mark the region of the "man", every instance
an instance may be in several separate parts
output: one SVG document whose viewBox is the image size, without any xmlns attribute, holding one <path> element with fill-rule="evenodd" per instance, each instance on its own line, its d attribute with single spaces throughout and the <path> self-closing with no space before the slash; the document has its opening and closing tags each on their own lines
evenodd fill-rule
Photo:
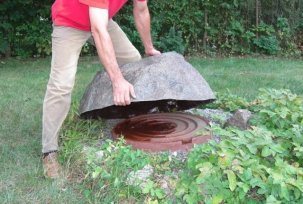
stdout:
<svg viewBox="0 0 303 204">
<path fill-rule="evenodd" d="M 124 106 L 130 104 L 131 97 L 135 97 L 134 88 L 129 82 L 125 80 L 118 66 L 120 65 L 142 59 L 136 48 L 134 47 L 120 28 L 112 19 L 112 18 L 126 2 L 128 0 L 56 0 L 52 7 L 53 30 L 52 37 L 52 53 L 51 72 L 44 100 L 43 109 L 43 122 L 42 141 L 43 163 L 44 172 L 47 177 L 54 178 L 58 177 L 60 167 L 57 160 L 58 140 L 58 133 L 66 117 L 70 107 L 72 87 L 73 89 L 79 55 L 82 47 L 92 35 L 100 60 L 104 66 L 112 82 L 114 103 L 115 105 Z M 153 47 L 150 31 L 150 17 L 147 5 L 147 0 L 133 0 L 134 7 L 133 11 L 136 27 L 139 33 L 145 48 L 145 54 L 150 56 L 160 54 L 160 52 Z"/>
</svg>

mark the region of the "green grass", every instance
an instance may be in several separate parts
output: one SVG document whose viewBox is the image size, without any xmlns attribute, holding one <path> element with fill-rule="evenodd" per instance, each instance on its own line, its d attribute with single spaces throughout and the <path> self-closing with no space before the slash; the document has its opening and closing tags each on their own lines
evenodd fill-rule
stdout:
<svg viewBox="0 0 303 204">
<path fill-rule="evenodd" d="M 42 104 L 49 73 L 50 59 L 44 59 L 40 60 L 33 60 L 21 61 L 17 60 L 1 61 L 0 67 L 0 133 L 0 203 L 78 203 L 80 195 L 75 184 L 66 180 L 57 182 L 46 180 L 42 177 L 41 155 L 41 126 Z M 100 69 L 100 65 L 90 63 L 87 59 L 80 63 L 74 94 L 73 96 L 74 100 L 78 100 L 84 90 L 86 85 L 92 78 L 95 72 Z"/>
<path fill-rule="evenodd" d="M 231 93 L 251 99 L 257 95 L 258 89 L 263 87 L 279 89 L 289 89 L 293 92 L 299 94 L 303 94 L 303 87 L 302 83 L 303 79 L 303 64 L 301 60 L 273 59 L 251 58 L 246 58 L 242 59 L 236 58 L 224 58 L 222 59 L 191 59 L 190 62 L 196 67 L 209 83 L 212 89 L 217 92 L 223 92 L 229 89 Z"/>
<path fill-rule="evenodd" d="M 52 181 L 44 179 L 42 175 L 41 156 L 41 126 L 42 104 L 49 73 L 50 59 L 28 60 L 19 60 L 11 59 L 0 61 L 0 155 L 0 203 L 84 203 L 85 201 L 80 192 L 80 185 L 73 180 L 68 180 Z M 235 58 L 217 59 L 200 59 L 194 58 L 189 61 L 202 73 L 204 77 L 209 83 L 212 89 L 217 92 L 223 92 L 229 89 L 231 93 L 249 98 L 256 96 L 258 89 L 262 87 L 273 88 L 277 89 L 286 88 L 297 94 L 303 94 L 303 68 L 302 61 L 297 60 L 275 59 L 256 59 L 252 58 L 242 59 Z M 100 67 L 94 58 L 84 58 L 80 60 L 75 87 L 73 94 L 73 101 L 78 103 L 83 93 L 86 86 Z"/>
</svg>

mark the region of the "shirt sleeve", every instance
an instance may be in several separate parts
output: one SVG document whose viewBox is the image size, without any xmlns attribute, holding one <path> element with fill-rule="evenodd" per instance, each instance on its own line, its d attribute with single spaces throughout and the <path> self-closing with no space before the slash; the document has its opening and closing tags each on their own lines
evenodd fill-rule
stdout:
<svg viewBox="0 0 303 204">
<path fill-rule="evenodd" d="M 104 9 L 108 9 L 109 7 L 109 0 L 79 0 L 80 3 L 93 7 L 101 8 Z"/>
</svg>

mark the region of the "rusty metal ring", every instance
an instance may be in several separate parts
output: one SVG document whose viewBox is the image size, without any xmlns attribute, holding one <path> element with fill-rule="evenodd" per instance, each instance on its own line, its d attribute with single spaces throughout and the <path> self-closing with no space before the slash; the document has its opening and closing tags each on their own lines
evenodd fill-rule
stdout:
<svg viewBox="0 0 303 204">
<path fill-rule="evenodd" d="M 137 116 L 123 121 L 117 124 L 112 131 L 113 138 L 116 139 L 123 136 L 126 141 L 126 143 L 131 145 L 135 148 L 154 152 L 168 150 L 172 151 L 181 150 L 189 150 L 194 144 L 198 144 L 206 142 L 211 138 L 210 133 L 205 132 L 205 127 L 209 124 L 207 120 L 201 117 L 184 113 L 158 113 L 156 114 L 149 114 Z"/>
</svg>

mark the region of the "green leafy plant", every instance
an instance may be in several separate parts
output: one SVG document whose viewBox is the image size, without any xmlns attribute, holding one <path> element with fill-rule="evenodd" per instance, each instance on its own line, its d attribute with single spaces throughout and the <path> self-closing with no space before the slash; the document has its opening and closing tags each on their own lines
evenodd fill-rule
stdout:
<svg viewBox="0 0 303 204">
<path fill-rule="evenodd" d="M 206 203 L 291 203 L 299 203 L 303 202 L 303 165 L 302 161 L 303 129 L 303 108 L 302 97 L 293 94 L 288 90 L 261 89 L 260 94 L 257 99 L 250 103 L 249 108 L 255 113 L 256 117 L 253 123 L 252 129 L 246 130 L 241 130 L 233 128 L 223 129 L 217 126 L 212 126 L 211 129 L 214 135 L 219 135 L 221 139 L 220 144 L 213 141 L 195 148 L 188 157 L 186 169 L 183 172 L 178 184 L 176 192 L 176 197 L 189 203 L 198 203 L 202 200 Z"/>
<path fill-rule="evenodd" d="M 255 105 L 251 108 L 258 113 L 258 120 L 265 124 L 268 128 L 273 129 L 278 129 L 287 130 L 293 127 L 293 125 L 303 125 L 303 99 L 302 97 L 292 93 L 288 90 L 261 89 L 260 90 L 260 94 L 253 103 Z"/>
<path fill-rule="evenodd" d="M 147 164 L 149 163 L 149 159 L 146 153 L 139 150 L 132 150 L 130 146 L 126 146 L 124 141 L 122 139 L 117 142 L 114 142 L 110 140 L 105 141 L 100 147 L 91 147 L 87 149 L 86 148 L 87 178 L 86 182 L 90 192 L 88 199 L 98 201 L 105 201 L 118 200 L 123 197 L 128 197 L 131 192 L 139 197 L 141 191 L 139 187 L 137 186 L 128 185 L 126 181 L 130 171 L 133 171 L 141 169 Z M 159 196 L 160 192 L 156 191 L 148 192 Z M 107 192 L 110 188 L 110 191 L 115 193 L 108 194 Z"/>
<path fill-rule="evenodd" d="M 160 37 L 159 41 L 157 43 L 156 41 L 156 46 L 163 52 L 171 51 L 175 51 L 179 53 L 184 54 L 185 50 L 185 43 L 182 37 L 182 32 L 180 31 L 176 31 L 176 30 L 173 26 L 169 31 L 166 36 Z"/>
<path fill-rule="evenodd" d="M 27 0 L 23 1 L 19 0 L 13 1 L 15 2 L 7 1 L 0 4 L 0 10 L 1 14 L 0 21 L 0 36 L 2 43 L 1 42 L 0 53 L 3 53 L 8 56 L 31 57 L 36 56 L 43 56 L 50 55 L 51 49 L 50 37 L 51 32 L 50 11 L 50 6 L 53 1 L 44 1 L 43 3 L 35 2 L 32 0 Z"/>
<path fill-rule="evenodd" d="M 287 18 L 279 17 L 277 20 L 276 27 L 277 25 L 279 37 L 282 39 L 284 38 L 288 39 L 290 36 L 291 32 L 289 23 Z"/>
<path fill-rule="evenodd" d="M 254 128 L 251 130 L 244 131 L 231 128 L 225 130 L 218 127 L 213 127 L 212 130 L 215 134 L 220 135 L 222 142 L 218 143 L 212 142 L 201 146 L 194 149 L 189 156 L 186 169 L 179 182 L 177 189 L 177 196 L 188 203 L 198 203 L 201 199 L 208 203 L 220 203 L 224 201 L 226 203 L 255 203 L 260 202 L 271 196 L 278 200 L 287 202 L 294 201 L 303 201 L 302 194 L 303 190 L 301 173 L 303 169 L 299 164 L 294 165 L 286 160 L 282 159 L 288 151 L 276 140 L 276 136 L 266 129 L 258 128 Z"/>
<path fill-rule="evenodd" d="M 298 162 L 302 165 L 302 148 L 300 148 L 303 144 L 303 99 L 302 97 L 292 93 L 288 90 L 261 89 L 260 94 L 254 102 L 255 106 L 254 105 L 253 110 L 257 113 L 255 119 L 252 121 L 254 125 L 260 126 L 264 126 L 272 131 L 276 135 L 280 137 L 277 140 L 287 148 L 289 154 L 287 156 L 289 161 Z"/>
<path fill-rule="evenodd" d="M 233 112 L 239 109 L 248 108 L 250 104 L 245 98 L 237 96 L 238 95 L 231 94 L 229 90 L 226 91 L 228 92 L 222 93 L 216 93 L 216 98 L 217 98 L 213 103 L 206 105 L 206 107 L 211 108 L 217 108 L 222 109 Z"/>
<path fill-rule="evenodd" d="M 164 193 L 163 189 L 159 188 L 157 185 L 157 184 L 150 180 L 147 180 L 147 182 L 144 187 L 142 191 L 143 194 L 148 194 L 152 197 L 156 198 L 157 199 L 163 199 L 165 197 L 165 193 Z"/>
<path fill-rule="evenodd" d="M 149 9 L 152 19 L 151 24 L 153 41 L 162 51 L 175 50 L 180 53 L 201 54 L 202 52 L 213 56 L 217 54 L 230 55 L 249 54 L 254 52 L 273 55 L 278 54 L 288 55 L 293 53 L 299 56 L 301 54 L 302 40 L 302 13 L 303 7 L 298 0 L 288 1 L 278 0 L 278 2 L 272 0 L 261 3 L 261 10 L 268 11 L 257 17 L 261 20 L 256 29 L 255 0 L 242 1 L 236 0 L 232 1 L 222 0 L 215 0 L 211 1 L 207 0 L 195 1 L 190 2 L 186 0 L 173 0 L 171 1 L 149 1 Z M 16 0 L 14 1 L 3 1 L 0 5 L 0 52 L 1 56 L 38 57 L 50 55 L 51 27 L 52 26 L 50 9 L 53 2 L 49 0 L 41 2 L 37 2 L 33 0 Z M 119 24 L 134 45 L 143 53 L 144 49 L 138 33 L 136 29 L 132 13 L 133 7 L 133 2 L 129 1 L 125 7 L 114 18 Z M 96 53 L 93 47 L 86 45 L 82 53 L 84 55 L 92 55 Z"/>
<path fill-rule="evenodd" d="M 268 54 L 277 54 L 281 49 L 279 43 L 279 42 L 275 36 L 262 36 L 258 38 L 255 38 L 253 41 L 253 42 L 261 52 Z"/>
</svg>

